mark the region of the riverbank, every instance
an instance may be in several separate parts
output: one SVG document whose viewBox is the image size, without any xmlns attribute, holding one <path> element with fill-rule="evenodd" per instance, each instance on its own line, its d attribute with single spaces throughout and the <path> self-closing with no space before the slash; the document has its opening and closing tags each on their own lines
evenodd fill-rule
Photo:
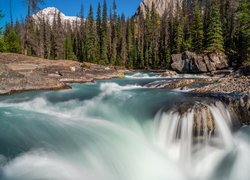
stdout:
<svg viewBox="0 0 250 180">
<path fill-rule="evenodd" d="M 0 95 L 9 94 L 16 92 L 34 90 L 54 90 L 72 88 L 66 84 L 69 83 L 81 83 L 90 82 L 94 80 L 108 79 L 113 78 L 119 77 L 123 77 L 124 70 L 117 70 L 113 67 L 104 66 L 88 63 L 80 63 L 76 61 L 64 60 L 48 60 L 35 57 L 26 56 L 18 54 L 6 53 L 0 53 Z"/>
</svg>

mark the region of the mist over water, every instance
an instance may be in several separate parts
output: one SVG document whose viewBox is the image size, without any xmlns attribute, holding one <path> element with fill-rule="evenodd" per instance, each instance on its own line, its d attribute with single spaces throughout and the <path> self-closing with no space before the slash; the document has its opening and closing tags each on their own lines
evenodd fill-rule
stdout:
<svg viewBox="0 0 250 180">
<path fill-rule="evenodd" d="M 194 113 L 192 108 L 182 115 L 169 109 L 173 104 L 188 101 L 194 101 L 195 98 L 186 93 L 162 89 L 146 88 L 146 84 L 161 80 L 172 80 L 162 78 L 157 74 L 136 73 L 127 75 L 125 79 L 116 79 L 84 84 L 72 84 L 73 90 L 29 92 L 0 97 L 0 179 L 7 180 L 55 179 L 114 180 L 222 180 L 226 179 L 233 180 L 246 180 L 250 178 L 250 162 L 249 158 L 250 150 L 250 127 L 245 127 L 233 132 L 232 127 L 231 117 L 226 107 L 222 104 L 215 106 L 207 105 L 213 115 L 217 129 L 213 136 L 206 128 L 198 141 L 192 135 Z"/>
</svg>

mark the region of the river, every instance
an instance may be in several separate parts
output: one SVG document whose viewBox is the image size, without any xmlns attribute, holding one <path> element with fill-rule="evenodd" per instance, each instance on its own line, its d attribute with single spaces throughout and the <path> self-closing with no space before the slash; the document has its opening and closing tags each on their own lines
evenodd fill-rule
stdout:
<svg viewBox="0 0 250 180">
<path fill-rule="evenodd" d="M 231 116 L 225 106 L 208 106 L 213 114 L 217 129 L 214 135 L 208 132 L 201 135 L 203 140 L 196 143 L 192 134 L 193 110 L 187 111 L 183 117 L 177 112 L 168 111 L 173 104 L 195 100 L 192 94 L 178 90 L 173 90 L 150 88 L 144 85 L 157 81 L 171 81 L 171 79 L 163 78 L 155 73 L 128 73 L 124 79 L 103 80 L 84 84 L 70 84 L 73 88 L 69 90 L 53 91 L 36 91 L 19 93 L 9 96 L 0 96 L 0 180 L 31 180 L 35 179 L 68 180 L 175 180 L 245 180 L 250 179 L 250 127 L 246 126 L 236 130 L 232 128 Z"/>
</svg>

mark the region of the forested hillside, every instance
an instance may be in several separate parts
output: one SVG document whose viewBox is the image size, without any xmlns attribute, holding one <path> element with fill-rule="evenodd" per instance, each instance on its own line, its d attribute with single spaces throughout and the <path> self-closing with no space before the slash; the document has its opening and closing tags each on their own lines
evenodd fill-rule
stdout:
<svg viewBox="0 0 250 180">
<path fill-rule="evenodd" d="M 132 17 L 127 18 L 122 14 L 117 14 L 117 5 L 115 0 L 110 12 L 105 0 L 98 5 L 97 13 L 94 15 L 92 6 L 89 7 L 88 16 L 84 18 L 83 7 L 79 7 L 79 15 L 80 21 L 70 22 L 61 20 L 60 12 L 55 11 L 52 23 L 45 17 L 34 19 L 32 15 L 38 12 L 38 7 L 42 0 L 26 0 L 28 8 L 27 16 L 25 20 L 15 22 L 11 21 L 1 32 L 0 45 L 0 52 L 12 52 L 41 57 L 48 59 L 66 59 L 90 62 L 105 65 L 126 66 L 127 68 L 142 69 L 162 69 L 169 68 L 172 54 L 180 53 L 186 51 L 192 51 L 197 53 L 218 52 L 227 54 L 231 61 L 231 65 L 238 66 L 249 63 L 250 25 L 250 0 L 191 0 L 180 2 L 172 0 L 172 3 L 178 3 L 173 6 L 168 7 L 160 17 L 153 0 L 150 8 L 146 8 L 146 12 L 142 12 Z M 0 18 L 4 15 L 0 11 Z"/>
</svg>

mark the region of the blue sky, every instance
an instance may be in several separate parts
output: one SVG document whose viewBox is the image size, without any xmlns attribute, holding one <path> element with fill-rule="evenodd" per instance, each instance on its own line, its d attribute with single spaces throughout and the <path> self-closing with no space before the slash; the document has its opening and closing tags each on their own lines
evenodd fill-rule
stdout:
<svg viewBox="0 0 250 180">
<path fill-rule="evenodd" d="M 41 10 L 42 9 L 46 7 L 56 7 L 60 10 L 66 15 L 70 15 L 74 16 L 75 15 L 79 12 L 81 4 L 83 4 L 84 8 L 85 15 L 86 15 L 90 5 L 91 4 L 93 5 L 95 12 L 99 1 L 102 3 L 104 1 L 102 0 L 45 0 L 45 5 L 40 6 Z M 127 16 L 130 16 L 134 14 L 139 4 L 142 0 L 116 0 L 117 4 L 117 9 L 118 13 L 123 13 Z M 13 17 L 14 21 L 15 19 L 19 19 L 19 20 L 25 17 L 27 13 L 27 9 L 25 4 L 25 0 L 12 0 Z M 3 26 L 5 23 L 10 21 L 9 12 L 9 0 L 0 0 L 0 8 L 3 12 L 5 16 L 0 22 L 0 26 Z M 113 0 L 106 0 L 109 7 L 110 6 L 111 7 Z"/>
</svg>

